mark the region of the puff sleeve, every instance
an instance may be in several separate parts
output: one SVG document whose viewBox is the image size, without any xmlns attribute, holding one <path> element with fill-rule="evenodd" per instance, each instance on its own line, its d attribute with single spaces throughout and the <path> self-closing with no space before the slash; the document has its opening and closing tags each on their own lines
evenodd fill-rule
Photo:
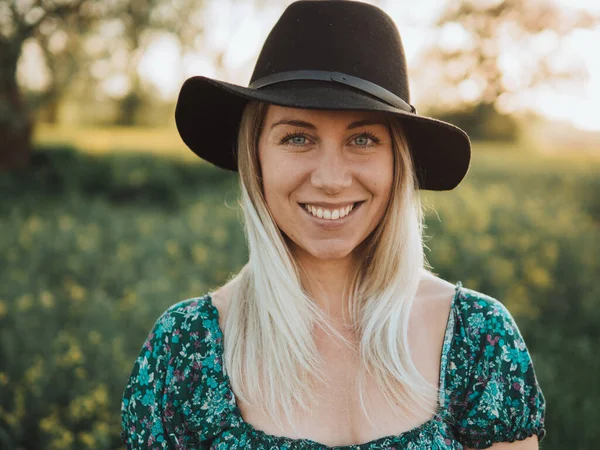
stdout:
<svg viewBox="0 0 600 450">
<path fill-rule="evenodd" d="M 454 414 L 456 431 L 460 442 L 467 447 L 480 449 L 487 448 L 498 442 L 512 442 L 525 439 L 537 433 L 540 442 L 545 436 L 544 425 L 546 402 L 536 376 L 532 360 L 515 320 L 505 306 L 495 299 L 475 291 L 464 289 L 459 302 L 460 341 L 462 348 L 456 352 L 457 359 L 451 363 L 458 370 L 463 369 L 462 375 L 454 374 L 455 392 L 460 392 L 460 398 Z"/>
<path fill-rule="evenodd" d="M 184 355 L 182 338 L 186 328 L 186 311 L 190 309 L 191 301 L 184 301 L 172 306 L 160 316 L 144 343 L 135 362 L 123 394 L 121 406 L 121 440 L 128 450 L 171 449 L 175 450 L 193 448 L 196 438 L 188 429 L 187 425 L 178 410 L 181 406 L 178 399 L 182 386 L 179 378 L 186 362 Z"/>
</svg>

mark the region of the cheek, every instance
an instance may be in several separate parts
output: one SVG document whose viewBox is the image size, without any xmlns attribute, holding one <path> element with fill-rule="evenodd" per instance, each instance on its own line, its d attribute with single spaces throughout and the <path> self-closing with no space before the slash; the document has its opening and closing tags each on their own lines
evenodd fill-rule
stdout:
<svg viewBox="0 0 600 450">
<path fill-rule="evenodd" d="M 289 197 L 297 187 L 301 176 L 298 172 L 297 165 L 292 163 L 289 159 L 278 157 L 266 151 L 263 154 L 259 154 L 263 179 L 263 189 L 266 201 L 269 208 L 272 212 L 276 211 L 285 205 Z"/>
<path fill-rule="evenodd" d="M 369 190 L 382 201 L 386 201 L 391 193 L 391 191 L 393 184 L 393 157 L 390 151 L 389 155 L 384 155 L 376 161 L 362 169 L 362 178 L 368 185 Z"/>
</svg>

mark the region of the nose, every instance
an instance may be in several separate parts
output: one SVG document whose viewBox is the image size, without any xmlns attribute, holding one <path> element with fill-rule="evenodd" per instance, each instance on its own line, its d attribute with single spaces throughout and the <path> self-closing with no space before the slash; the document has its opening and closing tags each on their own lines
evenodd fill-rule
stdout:
<svg viewBox="0 0 600 450">
<path fill-rule="evenodd" d="M 324 190 L 327 194 L 334 195 L 351 186 L 352 182 L 352 174 L 348 163 L 345 159 L 342 151 L 337 148 L 322 148 L 319 159 L 316 164 L 316 166 L 311 175 L 311 184 L 316 188 Z"/>
</svg>

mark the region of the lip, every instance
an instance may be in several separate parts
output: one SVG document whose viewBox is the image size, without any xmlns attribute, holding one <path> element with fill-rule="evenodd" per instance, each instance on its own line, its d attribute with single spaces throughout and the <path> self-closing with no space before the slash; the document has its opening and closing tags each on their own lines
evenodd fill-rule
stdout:
<svg viewBox="0 0 600 450">
<path fill-rule="evenodd" d="M 306 203 L 301 204 L 299 203 L 298 205 L 307 216 L 317 225 L 323 228 L 330 230 L 334 230 L 342 227 L 356 215 L 355 213 L 360 209 L 362 205 L 366 201 L 358 201 L 350 213 L 344 217 L 340 219 L 333 220 L 315 217 L 309 212 L 308 212 L 303 205 Z M 314 206 L 322 206 L 322 203 L 307 203 Z M 350 204 L 348 203 L 342 204 L 342 206 Z"/>
<path fill-rule="evenodd" d="M 313 202 L 309 201 L 299 202 L 302 206 L 308 204 L 314 206 L 319 206 L 323 208 L 332 209 L 338 209 L 359 203 L 364 202 L 364 200 L 359 200 L 355 201 L 349 201 L 336 203 L 322 202 Z"/>
</svg>

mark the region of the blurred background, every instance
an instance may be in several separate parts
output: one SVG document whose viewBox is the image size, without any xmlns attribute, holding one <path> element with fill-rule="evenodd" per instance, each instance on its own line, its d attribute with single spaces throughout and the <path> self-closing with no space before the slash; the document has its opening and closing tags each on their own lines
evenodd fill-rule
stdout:
<svg viewBox="0 0 600 450">
<path fill-rule="evenodd" d="M 0 449 L 120 449 L 120 398 L 134 360 L 155 320 L 170 304 L 214 290 L 242 266 L 247 257 L 237 204 L 236 175 L 204 164 L 182 144 L 173 123 L 174 102 L 182 82 L 191 75 L 205 75 L 247 86 L 257 55 L 268 32 L 290 0 L 0 0 Z M 600 440 L 600 283 L 600 57 L 600 3 L 596 0 L 419 0 L 370 1 L 386 10 L 399 26 L 409 63 L 412 99 L 420 113 L 450 121 L 468 131 L 473 140 L 473 165 L 464 183 L 451 193 L 427 193 L 427 257 L 441 277 L 498 298 L 509 308 L 524 335 L 548 404 L 544 449 L 596 449 Z"/>
</svg>

